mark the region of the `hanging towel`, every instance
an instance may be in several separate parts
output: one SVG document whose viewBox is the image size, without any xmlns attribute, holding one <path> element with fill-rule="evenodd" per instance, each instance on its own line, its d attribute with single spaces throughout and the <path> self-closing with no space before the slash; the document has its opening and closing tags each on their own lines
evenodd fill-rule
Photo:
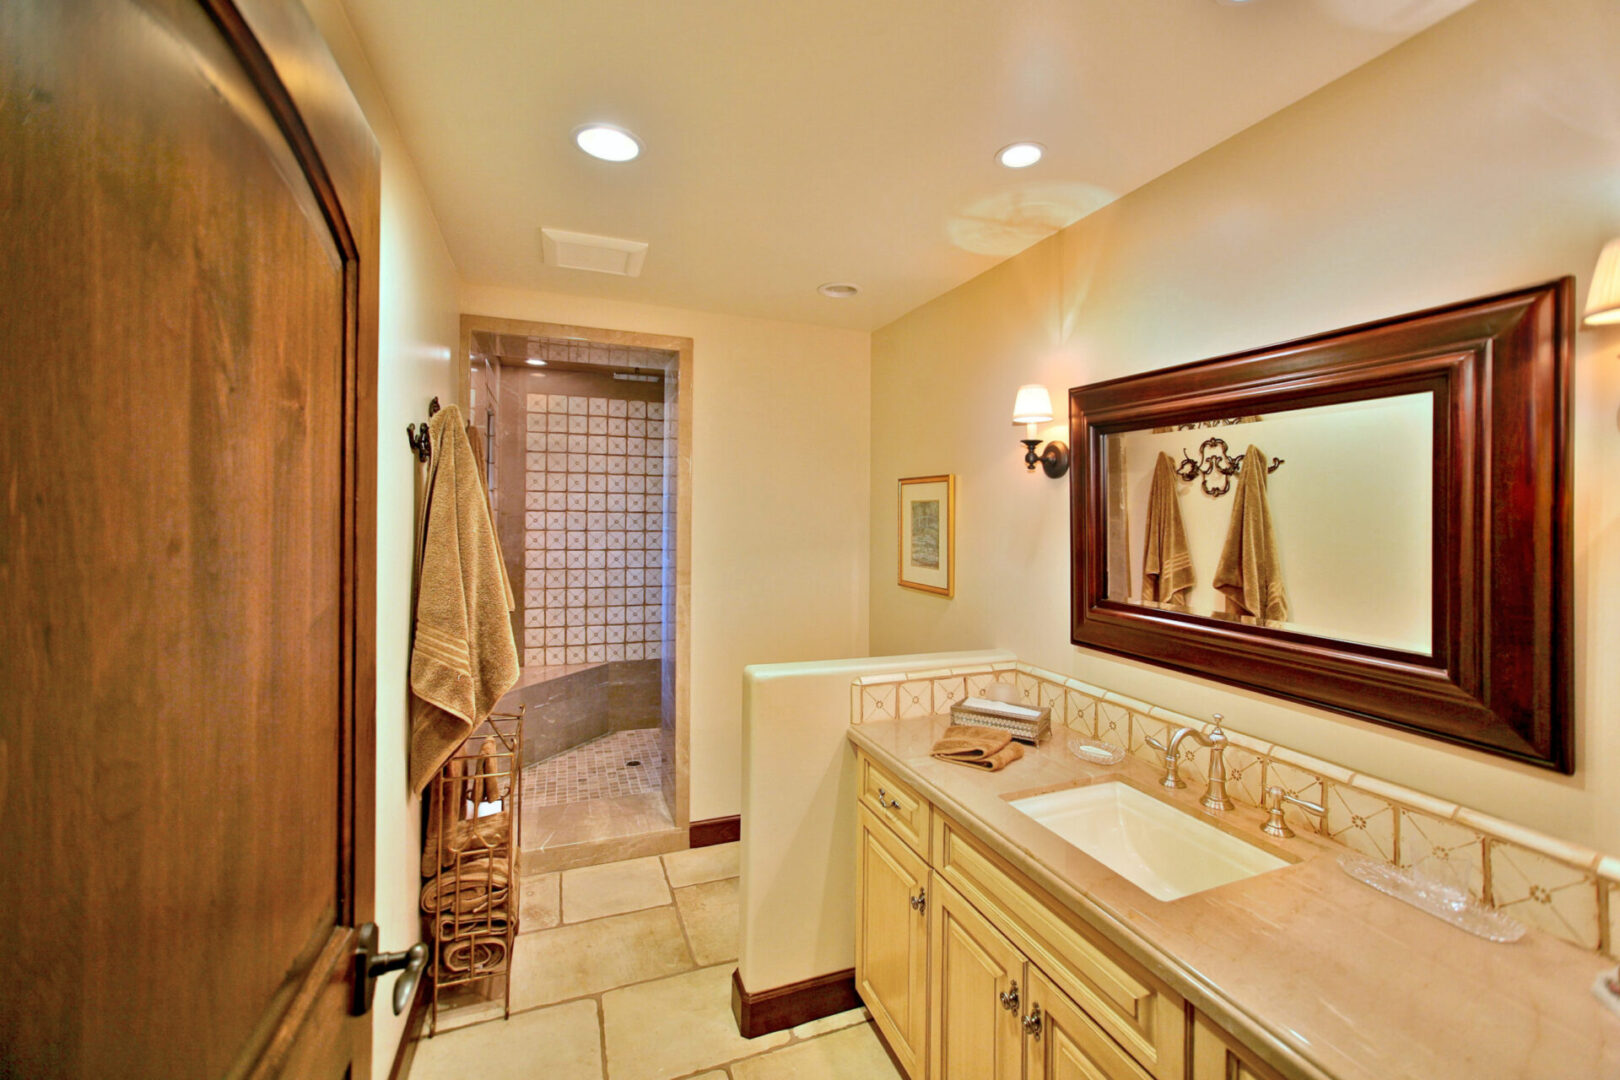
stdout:
<svg viewBox="0 0 1620 1080">
<path fill-rule="evenodd" d="M 1225 610 L 1228 615 L 1250 616 L 1266 622 L 1281 622 L 1287 619 L 1289 611 L 1267 499 L 1267 458 L 1251 444 L 1244 457 L 1235 493 L 1231 519 L 1213 582 L 1214 587 L 1226 597 Z"/>
<path fill-rule="evenodd" d="M 1009 732 L 997 729 L 965 725 L 951 725 L 931 749 L 931 756 L 954 763 L 967 765 L 992 771 L 998 771 L 1023 756 L 1023 748 L 1013 740 Z"/>
<path fill-rule="evenodd" d="M 440 767 L 482 721 L 518 677 L 518 657 L 507 605 L 508 595 L 494 530 L 479 473 L 456 405 L 441 409 L 430 421 L 431 454 L 426 489 L 416 607 L 415 637 L 411 659 L 412 723 L 409 770 L 411 788 L 419 794 Z"/>
<path fill-rule="evenodd" d="M 1170 456 L 1160 451 L 1155 465 L 1149 498 L 1143 568 L 1143 600 L 1183 610 L 1187 609 L 1188 595 L 1195 581 L 1177 497 L 1175 472 Z"/>
</svg>

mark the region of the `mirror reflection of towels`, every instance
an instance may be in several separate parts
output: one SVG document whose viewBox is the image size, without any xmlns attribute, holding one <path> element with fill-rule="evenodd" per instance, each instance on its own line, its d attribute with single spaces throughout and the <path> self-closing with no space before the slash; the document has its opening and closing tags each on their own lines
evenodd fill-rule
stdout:
<svg viewBox="0 0 1620 1080">
<path fill-rule="evenodd" d="M 1235 493 L 1232 514 L 1213 583 L 1214 587 L 1224 595 L 1227 613 L 1254 617 L 1265 622 L 1286 622 L 1289 611 L 1267 499 L 1267 457 L 1251 444 L 1244 457 Z"/>
<path fill-rule="evenodd" d="M 1143 600 L 1183 610 L 1187 609 L 1188 595 L 1195 581 L 1177 497 L 1175 471 L 1169 456 L 1160 451 L 1155 465 L 1149 497 L 1143 567 Z"/>
</svg>

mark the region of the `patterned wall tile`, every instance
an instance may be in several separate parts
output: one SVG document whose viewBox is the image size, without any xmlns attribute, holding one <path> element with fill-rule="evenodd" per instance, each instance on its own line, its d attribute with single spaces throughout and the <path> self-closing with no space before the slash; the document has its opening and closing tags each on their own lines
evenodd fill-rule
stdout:
<svg viewBox="0 0 1620 1080">
<path fill-rule="evenodd" d="M 1128 746 L 1131 736 L 1130 712 L 1122 707 L 1105 700 L 1097 703 L 1095 710 L 1095 737 L 1122 747 Z"/>
<path fill-rule="evenodd" d="M 1055 727 L 1067 727 L 1069 722 L 1068 703 L 1068 689 L 1061 684 L 1042 680 L 1039 686 L 1037 699 L 1038 707 L 1050 708 L 1050 722 Z"/>
<path fill-rule="evenodd" d="M 953 706 L 961 702 L 966 696 L 966 678 L 959 676 L 950 676 L 932 680 L 932 711 L 936 714 L 948 714 Z"/>
<path fill-rule="evenodd" d="M 1096 736 L 1096 715 L 1097 699 L 1090 695 L 1077 690 L 1070 689 L 1066 691 L 1068 699 L 1067 711 L 1068 717 L 1068 726 L 1073 730 L 1089 736 Z"/>
<path fill-rule="evenodd" d="M 1348 784 L 1337 783 L 1328 785 L 1325 805 L 1327 812 L 1323 830 L 1328 837 L 1363 854 L 1389 862 L 1394 862 L 1396 849 L 1395 836 L 1397 811 L 1389 802 L 1357 790 Z"/>
<path fill-rule="evenodd" d="M 1259 807 L 1263 805 L 1263 787 L 1264 757 L 1253 750 L 1230 742 L 1223 754 L 1227 772 L 1227 792 L 1234 801 L 1250 806 Z"/>
<path fill-rule="evenodd" d="M 1018 693 L 1018 699 L 1017 703 L 1032 708 L 1038 708 L 1040 704 L 1040 688 L 1044 680 L 1039 677 L 1023 671 L 1017 671 L 1014 684 Z"/>
<path fill-rule="evenodd" d="M 1158 770 L 1163 770 L 1163 754 L 1147 744 L 1146 739 L 1151 736 L 1167 746 L 1169 727 L 1165 722 L 1142 713 L 1125 710 L 1129 718 L 1128 741 L 1125 745 L 1129 753 Z M 1103 709 L 1123 708 L 1105 700 Z"/>
<path fill-rule="evenodd" d="M 1466 888 L 1477 899 L 1485 900 L 1483 837 L 1475 830 L 1405 807 L 1399 807 L 1398 844 L 1398 865 L 1415 869 L 1438 880 Z"/>
<path fill-rule="evenodd" d="M 1494 906 L 1511 916 L 1579 946 L 1595 950 L 1601 945 L 1597 878 L 1591 871 L 1570 866 L 1523 847 L 1494 839 L 1487 841 L 1490 870 L 1490 892 Z"/>
<path fill-rule="evenodd" d="M 903 719 L 933 715 L 932 692 L 932 679 L 907 680 L 898 685 L 898 718 Z"/>
<path fill-rule="evenodd" d="M 966 676 L 968 696 L 984 698 L 989 696 L 993 685 L 1000 684 L 1011 684 L 1015 683 L 1016 672 L 1009 670 L 1003 670 Z"/>
</svg>

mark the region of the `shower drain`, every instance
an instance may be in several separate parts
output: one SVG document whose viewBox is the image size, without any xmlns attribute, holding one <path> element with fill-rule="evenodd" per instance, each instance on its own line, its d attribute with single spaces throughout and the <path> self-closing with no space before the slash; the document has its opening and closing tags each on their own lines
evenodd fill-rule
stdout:
<svg viewBox="0 0 1620 1080">
<path fill-rule="evenodd" d="M 626 767 L 638 767 L 642 765 L 641 760 L 630 760 L 625 763 Z"/>
</svg>

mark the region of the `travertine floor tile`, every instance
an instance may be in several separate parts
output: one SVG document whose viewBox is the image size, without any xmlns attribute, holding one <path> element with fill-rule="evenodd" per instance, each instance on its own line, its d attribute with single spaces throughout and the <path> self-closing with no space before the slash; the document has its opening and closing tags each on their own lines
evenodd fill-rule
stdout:
<svg viewBox="0 0 1620 1080">
<path fill-rule="evenodd" d="M 602 1080 L 602 1068 L 596 1002 L 587 1000 L 529 1012 L 508 1021 L 440 1035 L 420 1041 L 411 1070 L 411 1080 L 530 1080 L 537 1075 L 537 1061 L 543 1058 L 546 1080 Z"/>
<path fill-rule="evenodd" d="M 668 904 L 671 898 L 658 857 L 651 857 L 597 866 L 584 867 L 562 871 L 563 922 L 572 923 Z"/>
<path fill-rule="evenodd" d="M 512 1009 L 516 1011 L 685 971 L 693 966 L 673 907 L 668 906 L 519 936 L 514 955 Z"/>
<path fill-rule="evenodd" d="M 847 1011 L 804 1023 L 792 1028 L 792 1034 L 798 1039 L 808 1039 L 827 1034 L 858 1024 L 870 1021 L 870 1014 L 866 1008 L 859 1007 Z"/>
<path fill-rule="evenodd" d="M 519 928 L 522 933 L 554 927 L 560 923 L 560 873 L 554 872 L 524 877 L 521 885 L 521 906 Z"/>
<path fill-rule="evenodd" d="M 739 873 L 739 843 L 733 842 L 669 853 L 663 857 L 671 886 L 680 887 L 731 877 L 737 877 Z"/>
<path fill-rule="evenodd" d="M 701 967 L 737 959 L 739 931 L 738 881 L 735 877 L 674 890 L 676 903 L 690 943 L 695 962 Z"/>
<path fill-rule="evenodd" d="M 740 1036 L 730 1006 L 732 964 L 725 964 L 614 991 L 602 996 L 609 1080 L 665 1080 L 780 1046 L 788 1041 L 788 1032 L 778 1032 L 747 1041 Z"/>
<path fill-rule="evenodd" d="M 883 1080 L 903 1077 L 893 1064 L 870 1022 L 739 1062 L 731 1067 L 733 1080 Z"/>
</svg>

